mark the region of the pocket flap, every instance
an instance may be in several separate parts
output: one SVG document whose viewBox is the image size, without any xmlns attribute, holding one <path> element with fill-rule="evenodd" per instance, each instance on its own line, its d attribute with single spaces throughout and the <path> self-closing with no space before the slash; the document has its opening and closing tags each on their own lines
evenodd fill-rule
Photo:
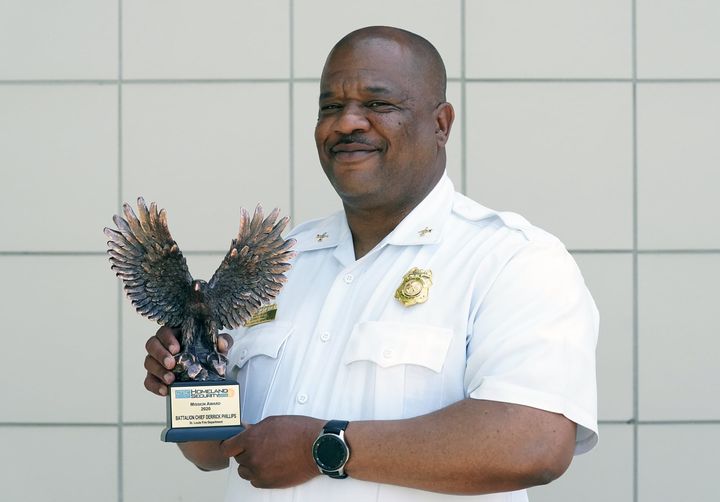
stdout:
<svg viewBox="0 0 720 502">
<path fill-rule="evenodd" d="M 287 321 L 274 321 L 274 322 L 253 327 L 246 330 L 234 340 L 234 343 L 230 357 L 230 363 L 239 367 L 243 367 L 247 361 L 257 356 L 262 355 L 273 358 L 277 358 L 281 348 L 293 330 L 293 326 L 291 322 Z"/>
<path fill-rule="evenodd" d="M 371 361 L 382 367 L 387 367 L 403 364 L 411 364 L 423 366 L 439 374 L 442 369 L 453 334 L 451 329 L 421 324 L 412 324 L 396 322 L 368 321 L 355 325 L 343 357 L 343 362 L 347 364 L 357 361 Z"/>
</svg>

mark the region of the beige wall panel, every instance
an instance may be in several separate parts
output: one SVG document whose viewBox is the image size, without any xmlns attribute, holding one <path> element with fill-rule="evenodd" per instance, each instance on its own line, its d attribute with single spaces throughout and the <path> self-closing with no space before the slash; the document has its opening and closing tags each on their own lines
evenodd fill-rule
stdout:
<svg viewBox="0 0 720 502">
<path fill-rule="evenodd" d="M 1 256 L 0 261 L 0 274 L 12 287 L 2 289 L 3 346 L 5 373 L 14 377 L 0 380 L 0 392 L 4 403 L 0 410 L 0 421 L 53 423 L 66 422 L 116 422 L 118 415 L 117 408 L 118 342 L 116 305 L 117 291 L 109 263 L 104 256 Z"/>
<path fill-rule="evenodd" d="M 518 212 L 535 224 L 557 235 L 571 249 L 627 249 L 632 247 L 632 86 L 624 84 L 504 84 L 468 83 L 467 110 L 467 167 L 468 195 L 495 209 Z"/>
<path fill-rule="evenodd" d="M 123 91 L 123 199 L 133 203 L 139 194 L 167 209 L 170 230 L 182 250 L 226 250 L 237 232 L 241 206 L 253 211 L 257 203 L 262 203 L 267 212 L 278 206 L 284 216 L 290 213 L 289 193 L 288 84 L 198 84 L 194 85 L 127 85 Z"/>
<path fill-rule="evenodd" d="M 23 502 L 50 501 L 92 502 L 117 500 L 118 478 L 118 444 L 116 427 L 60 427 L 0 427 L 0 434 L 0 483 L 3 501 Z"/>
<path fill-rule="evenodd" d="M 466 2 L 467 77 L 473 78 L 627 78 L 632 76 L 632 11 L 628 0 L 552 0 L 540 2 L 532 0 L 471 0 Z"/>
<path fill-rule="evenodd" d="M 720 78 L 720 29 L 720 3 L 715 0 L 637 0 L 637 62 L 638 76 L 642 78 Z"/>
<path fill-rule="evenodd" d="M 366 0 L 359 7 L 356 3 L 331 0 L 296 0 L 294 4 L 294 69 L 295 77 L 310 78 L 319 78 L 326 58 L 333 45 L 346 34 L 361 27 L 377 25 L 386 25 L 406 29 L 427 38 L 438 50 L 443 57 L 449 77 L 459 77 L 461 64 L 461 21 L 459 0 L 395 0 L 391 2 L 380 0 Z"/>
<path fill-rule="evenodd" d="M 7 80 L 30 79 L 113 79 L 118 77 L 118 0 L 64 0 L 60 2 L 52 0 L 4 0 L 0 5 L 0 79 Z"/>
<path fill-rule="evenodd" d="M 720 375 L 718 371 L 720 358 L 720 341 L 717 324 L 717 287 L 720 282 L 720 254 L 694 255 L 640 255 L 639 262 L 639 410 L 641 420 L 720 420 Z"/>
<path fill-rule="evenodd" d="M 95 251 L 104 249 L 105 238 L 101 229 L 111 221 L 117 198 L 117 89 L 113 86 L 81 85 L 55 86 L 0 86 L 0 203 L 0 234 L 0 251 Z"/>
<path fill-rule="evenodd" d="M 717 476 L 718 464 L 716 452 L 720 449 L 720 424 L 681 424 L 677 425 L 641 425 L 639 431 L 638 482 L 638 502 L 715 501 L 718 496 Z"/>
<path fill-rule="evenodd" d="M 221 78 L 285 78 L 289 76 L 289 2 L 280 0 L 246 0 L 241 2 L 230 0 L 217 0 L 210 2 L 200 2 L 192 0 L 123 0 L 123 77 L 132 79 Z"/>
<path fill-rule="evenodd" d="M 646 84 L 638 87 L 638 231 L 639 247 L 645 249 L 720 249 L 720 225 L 717 218 L 720 213 L 720 168 L 720 83 L 697 84 Z"/>
</svg>

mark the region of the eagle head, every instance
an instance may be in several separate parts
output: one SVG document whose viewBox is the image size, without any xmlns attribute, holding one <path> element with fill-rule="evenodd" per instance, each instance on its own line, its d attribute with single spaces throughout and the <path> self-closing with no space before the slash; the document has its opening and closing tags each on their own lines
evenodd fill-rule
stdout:
<svg viewBox="0 0 720 502">
<path fill-rule="evenodd" d="M 196 300 L 203 301 L 205 294 L 206 290 L 207 282 L 203 280 L 193 280 L 191 286 L 192 294 L 191 292 L 192 297 Z"/>
</svg>

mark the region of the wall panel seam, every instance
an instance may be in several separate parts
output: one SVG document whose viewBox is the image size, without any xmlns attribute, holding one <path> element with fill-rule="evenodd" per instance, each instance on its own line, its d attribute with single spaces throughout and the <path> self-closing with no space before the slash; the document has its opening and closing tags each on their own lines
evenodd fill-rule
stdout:
<svg viewBox="0 0 720 502">
<path fill-rule="evenodd" d="M 117 496 L 118 502 L 123 502 L 124 496 L 124 451 L 123 444 L 124 440 L 123 427 L 123 333 L 122 312 L 123 290 L 118 280 L 117 287 L 117 299 L 116 303 L 117 313 L 117 379 L 118 435 L 117 439 L 118 443 L 117 488 Z M 120 208 L 122 203 L 123 177 L 123 88 L 123 0 L 118 0 L 118 40 L 117 63 L 118 78 L 117 83 L 118 94 L 117 111 L 118 116 L 117 145 L 117 178 L 116 209 Z"/>
<path fill-rule="evenodd" d="M 639 284 L 638 267 L 638 168 L 637 141 L 637 13 L 636 0 L 632 0 L 631 7 L 631 43 L 632 85 L 632 192 L 633 196 L 632 205 L 633 251 L 632 255 L 633 265 L 633 276 L 632 280 L 633 296 L 632 314 L 633 318 L 633 452 L 633 502 L 639 502 L 639 482 L 638 478 L 639 466 L 639 444 L 638 431 L 639 409 L 639 369 L 638 365 L 639 357 L 639 336 L 638 313 L 639 295 L 638 288 Z"/>
</svg>

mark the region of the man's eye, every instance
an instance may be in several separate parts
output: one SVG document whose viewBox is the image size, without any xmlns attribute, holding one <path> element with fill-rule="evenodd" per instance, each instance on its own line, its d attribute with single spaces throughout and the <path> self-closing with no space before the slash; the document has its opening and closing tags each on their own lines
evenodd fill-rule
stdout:
<svg viewBox="0 0 720 502">
<path fill-rule="evenodd" d="M 395 108 L 390 103 L 379 101 L 373 101 L 366 104 L 367 107 L 374 110 L 379 111 L 389 111 Z"/>
<path fill-rule="evenodd" d="M 330 111 L 337 110 L 341 108 L 341 105 L 337 104 L 325 104 L 327 105 L 323 105 L 320 107 L 320 111 Z"/>
</svg>

